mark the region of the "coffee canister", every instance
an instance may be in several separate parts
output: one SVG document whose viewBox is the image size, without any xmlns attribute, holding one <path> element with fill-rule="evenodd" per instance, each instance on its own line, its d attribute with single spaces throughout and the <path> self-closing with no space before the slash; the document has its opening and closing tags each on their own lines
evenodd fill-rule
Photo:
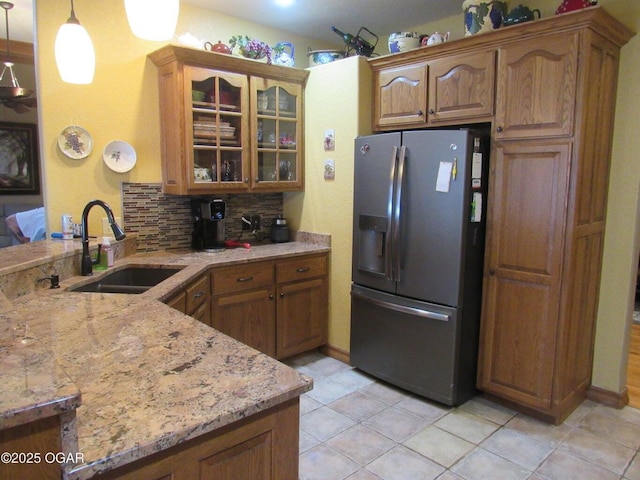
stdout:
<svg viewBox="0 0 640 480">
<path fill-rule="evenodd" d="M 272 242 L 277 243 L 283 243 L 289 241 L 289 231 L 286 219 L 280 215 L 273 220 L 271 232 L 271 236 Z"/>
<path fill-rule="evenodd" d="M 62 214 L 61 220 L 62 236 L 63 239 L 73 239 L 73 229 L 72 216 L 69 214 Z"/>
</svg>

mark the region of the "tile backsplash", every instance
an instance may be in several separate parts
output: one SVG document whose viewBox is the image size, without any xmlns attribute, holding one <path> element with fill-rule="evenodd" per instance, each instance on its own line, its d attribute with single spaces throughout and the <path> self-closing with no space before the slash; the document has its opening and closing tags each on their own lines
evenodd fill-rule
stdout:
<svg viewBox="0 0 640 480">
<path fill-rule="evenodd" d="M 245 214 L 257 214 L 261 216 L 261 234 L 268 238 L 272 219 L 283 212 L 283 193 L 259 194 L 245 194 L 202 196 L 176 196 L 162 194 L 162 185 L 158 183 L 122 183 L 123 221 L 125 232 L 136 232 L 138 240 L 138 251 L 150 251 L 171 249 L 190 248 L 191 244 L 192 221 L 190 205 L 191 199 L 196 198 L 209 200 L 220 199 L 226 202 L 226 212 L 225 227 L 227 239 L 235 240 L 242 235 L 241 216 Z M 248 238 L 246 231 L 243 238 Z"/>
</svg>

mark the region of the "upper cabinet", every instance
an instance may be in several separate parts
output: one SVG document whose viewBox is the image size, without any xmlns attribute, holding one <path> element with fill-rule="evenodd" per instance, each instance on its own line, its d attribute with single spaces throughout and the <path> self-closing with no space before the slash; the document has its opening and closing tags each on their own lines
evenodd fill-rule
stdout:
<svg viewBox="0 0 640 480">
<path fill-rule="evenodd" d="M 376 129 L 384 129 L 388 127 L 397 128 L 403 126 L 418 126 L 426 124 L 427 90 L 427 65 L 423 61 L 414 64 L 388 67 L 379 69 L 374 76 L 374 120 Z"/>
<path fill-rule="evenodd" d="M 302 186 L 302 154 L 303 150 L 302 121 L 302 88 L 300 84 L 257 77 L 250 77 L 252 111 L 256 114 L 251 116 L 251 128 L 254 138 L 252 153 L 252 171 L 251 188 L 256 191 L 270 191 L 299 190 Z"/>
<path fill-rule="evenodd" d="M 498 82 L 497 89 L 501 94 L 497 97 L 495 131 L 496 139 L 541 138 L 555 136 L 568 136 L 572 134 L 576 94 L 578 59 L 578 33 L 558 34 L 540 38 L 533 44 L 529 41 L 501 47 L 499 51 Z"/>
<path fill-rule="evenodd" d="M 269 192 L 303 190 L 304 167 L 303 146 L 303 98 L 304 84 L 309 72 L 299 69 L 270 65 L 229 55 L 169 45 L 148 55 L 158 68 L 161 125 L 163 188 L 165 193 L 183 195 L 203 195 L 215 193 L 239 193 L 253 191 Z"/>
<path fill-rule="evenodd" d="M 417 128 L 456 123 L 490 121 L 493 114 L 495 83 L 495 52 L 490 50 L 482 53 L 451 55 L 435 59 L 403 62 L 399 65 L 389 63 L 392 59 L 385 57 L 370 62 L 374 72 L 374 111 L 373 126 L 374 130 L 392 130 L 402 128 Z"/>
</svg>

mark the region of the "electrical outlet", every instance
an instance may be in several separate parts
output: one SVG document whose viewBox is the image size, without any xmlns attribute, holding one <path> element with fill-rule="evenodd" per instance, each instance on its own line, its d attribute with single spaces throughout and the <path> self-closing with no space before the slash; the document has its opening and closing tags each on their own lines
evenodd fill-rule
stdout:
<svg viewBox="0 0 640 480">
<path fill-rule="evenodd" d="M 243 214 L 241 218 L 242 226 L 242 230 L 245 231 L 251 231 L 252 229 L 251 214 Z"/>
<path fill-rule="evenodd" d="M 255 215 L 251 215 L 251 218 L 252 230 L 255 231 L 260 229 L 260 215 L 254 214 Z"/>
</svg>

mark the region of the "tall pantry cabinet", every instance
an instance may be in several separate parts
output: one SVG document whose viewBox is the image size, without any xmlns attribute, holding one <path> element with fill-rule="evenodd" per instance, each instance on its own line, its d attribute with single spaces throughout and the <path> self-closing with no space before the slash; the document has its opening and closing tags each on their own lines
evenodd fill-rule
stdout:
<svg viewBox="0 0 640 480">
<path fill-rule="evenodd" d="M 497 98 L 494 128 L 495 152 L 491 165 L 489 218 L 478 380 L 479 388 L 522 407 L 526 411 L 554 423 L 561 423 L 584 398 L 590 386 L 598 293 L 604 237 L 606 205 L 619 53 L 620 47 L 630 39 L 629 32 L 605 16 L 594 16 L 592 22 L 570 26 L 560 31 L 537 37 L 535 42 L 518 39 L 498 47 Z"/>
<path fill-rule="evenodd" d="M 428 70 L 448 59 L 452 65 L 460 64 L 457 58 L 484 54 L 495 55 L 495 110 L 484 109 L 484 115 L 469 122 L 491 122 L 492 134 L 482 314 L 480 334 L 477 385 L 480 390 L 507 405 L 553 423 L 561 423 L 586 396 L 590 387 L 598 293 L 600 279 L 619 52 L 634 34 L 598 6 L 531 22 L 403 54 L 396 60 L 372 59 L 373 73 L 415 63 Z M 451 73 L 441 72 L 439 78 L 455 81 L 456 73 L 452 68 Z M 442 124 L 458 125 L 464 123 L 454 117 Z M 374 128 L 387 130 L 374 118 Z M 461 94 L 448 100 L 454 105 Z M 468 71 L 481 71 L 469 66 Z"/>
</svg>

